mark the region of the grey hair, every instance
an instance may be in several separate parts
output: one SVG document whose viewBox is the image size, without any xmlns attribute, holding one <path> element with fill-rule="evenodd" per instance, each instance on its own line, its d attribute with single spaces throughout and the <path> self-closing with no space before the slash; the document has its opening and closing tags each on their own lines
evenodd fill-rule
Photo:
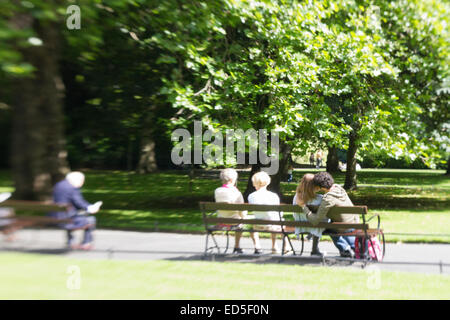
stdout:
<svg viewBox="0 0 450 320">
<path fill-rule="evenodd" d="M 220 173 L 220 178 L 223 183 L 228 183 L 232 181 L 236 181 L 238 177 L 238 174 L 236 170 L 231 168 L 229 168 L 222 170 Z"/>
</svg>

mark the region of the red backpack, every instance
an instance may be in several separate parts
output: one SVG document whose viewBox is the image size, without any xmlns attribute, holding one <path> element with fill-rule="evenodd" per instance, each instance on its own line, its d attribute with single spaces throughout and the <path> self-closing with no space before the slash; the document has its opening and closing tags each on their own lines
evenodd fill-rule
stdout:
<svg viewBox="0 0 450 320">
<path fill-rule="evenodd" d="M 370 260 L 378 261 L 382 261 L 384 256 L 384 251 L 383 253 L 382 247 L 378 238 L 375 234 L 369 238 L 361 237 L 357 237 L 355 241 L 355 257 L 358 259 L 364 259 L 364 253 L 366 253 L 366 257 Z M 367 241 L 363 241 L 364 238 Z"/>
</svg>

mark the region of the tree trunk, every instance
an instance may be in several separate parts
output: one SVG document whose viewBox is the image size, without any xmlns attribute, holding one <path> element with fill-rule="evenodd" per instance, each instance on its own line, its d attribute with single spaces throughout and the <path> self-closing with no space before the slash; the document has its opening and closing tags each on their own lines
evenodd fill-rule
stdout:
<svg viewBox="0 0 450 320">
<path fill-rule="evenodd" d="M 251 179 L 254 174 L 260 171 L 261 167 L 261 166 L 258 162 L 257 164 L 253 164 L 251 170 L 250 175 L 247 181 L 247 185 L 246 189 L 243 194 L 244 200 L 246 202 L 248 202 L 248 196 L 253 192 L 257 190 L 254 187 Z"/>
<path fill-rule="evenodd" d="M 326 166 L 326 171 L 330 173 L 335 173 L 340 171 L 339 168 L 339 162 L 337 150 L 337 147 L 333 146 L 329 146 L 328 149 L 327 161 Z"/>
<path fill-rule="evenodd" d="M 291 155 L 291 146 L 284 141 L 280 141 L 280 150 L 279 169 L 277 173 L 271 177 L 271 183 L 267 189 L 278 194 L 281 200 L 283 195 L 281 188 L 281 182 L 286 181 L 287 173 L 289 167 Z"/>
<path fill-rule="evenodd" d="M 137 170 L 141 174 L 157 172 L 158 168 L 156 159 L 155 146 L 155 142 L 153 136 L 153 130 L 154 122 L 153 113 L 150 113 L 147 117 L 144 123 L 142 136 L 140 153 L 140 157 Z"/>
<path fill-rule="evenodd" d="M 283 195 L 281 188 L 281 182 L 287 177 L 287 173 L 288 167 L 290 163 L 291 147 L 290 145 L 280 140 L 280 148 L 279 169 L 277 174 L 271 176 L 271 182 L 269 186 L 268 185 L 268 190 L 277 193 L 281 199 Z M 253 165 L 247 182 L 247 186 L 245 191 L 243 195 L 245 200 L 248 201 L 248 195 L 257 190 L 253 186 L 251 179 L 253 175 L 261 170 L 262 166 L 258 163 Z"/>
<path fill-rule="evenodd" d="M 141 146 L 141 153 L 140 160 L 138 166 L 138 173 L 142 174 L 156 172 L 158 169 L 156 160 L 155 147 L 155 142 L 150 138 L 144 138 L 142 143 Z"/>
<path fill-rule="evenodd" d="M 18 199 L 37 200 L 46 200 L 51 198 L 52 188 L 55 183 L 63 178 L 65 174 L 69 171 L 66 158 L 63 121 L 62 98 L 64 88 L 58 68 L 60 33 L 61 25 L 48 22 L 41 24 L 29 16 L 20 16 L 18 25 L 26 23 L 34 29 L 38 37 L 43 41 L 43 45 L 20 50 L 25 60 L 33 65 L 36 69 L 32 77 L 22 79 L 15 81 L 17 95 L 14 99 L 13 104 L 12 134 L 11 157 L 12 174 L 15 186 L 14 198 Z"/>
<path fill-rule="evenodd" d="M 356 165 L 356 154 L 358 146 L 357 145 L 357 134 L 353 130 L 349 136 L 349 146 L 347 154 L 347 165 L 345 182 L 344 187 L 347 190 L 354 190 L 357 188 Z"/>
</svg>

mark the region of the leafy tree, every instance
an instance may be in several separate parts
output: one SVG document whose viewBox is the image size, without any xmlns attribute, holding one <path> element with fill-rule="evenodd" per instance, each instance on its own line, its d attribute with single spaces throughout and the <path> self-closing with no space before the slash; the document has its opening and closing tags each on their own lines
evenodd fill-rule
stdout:
<svg viewBox="0 0 450 320">
<path fill-rule="evenodd" d="M 8 78 L 8 86 L 14 94 L 5 98 L 6 102 L 12 106 L 12 130 L 11 155 L 12 171 L 16 189 L 14 195 L 21 199 L 45 199 L 49 197 L 52 184 L 58 180 L 67 169 L 64 135 L 61 95 L 63 87 L 59 71 L 58 60 L 60 56 L 60 23 L 63 16 L 57 1 L 28 1 L 18 2 L 0 3 L 0 29 L 4 45 L 0 51 L 3 57 L 0 64 L 2 77 Z"/>
</svg>

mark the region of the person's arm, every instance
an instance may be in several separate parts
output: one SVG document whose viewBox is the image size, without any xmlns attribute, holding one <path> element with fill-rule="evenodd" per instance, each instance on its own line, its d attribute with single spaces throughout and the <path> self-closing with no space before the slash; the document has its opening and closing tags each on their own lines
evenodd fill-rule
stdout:
<svg viewBox="0 0 450 320">
<path fill-rule="evenodd" d="M 306 205 L 303 207 L 303 211 L 304 211 L 308 220 L 311 224 L 316 225 L 325 219 L 330 208 L 334 206 L 335 204 L 327 199 L 325 198 L 324 198 L 321 203 L 316 214 L 313 213 Z"/>
<path fill-rule="evenodd" d="M 242 193 L 239 192 L 239 196 L 236 202 L 236 203 L 240 204 L 244 204 L 245 203 L 244 200 Z M 244 210 L 245 211 L 239 211 L 239 215 L 240 215 L 242 219 L 245 219 L 246 215 L 247 217 L 248 211 Z"/>
<path fill-rule="evenodd" d="M 89 206 L 92 205 L 84 199 L 79 189 L 74 188 L 71 192 L 71 196 L 70 199 L 72 204 L 75 208 L 79 210 L 83 210 L 87 211 Z"/>
</svg>

